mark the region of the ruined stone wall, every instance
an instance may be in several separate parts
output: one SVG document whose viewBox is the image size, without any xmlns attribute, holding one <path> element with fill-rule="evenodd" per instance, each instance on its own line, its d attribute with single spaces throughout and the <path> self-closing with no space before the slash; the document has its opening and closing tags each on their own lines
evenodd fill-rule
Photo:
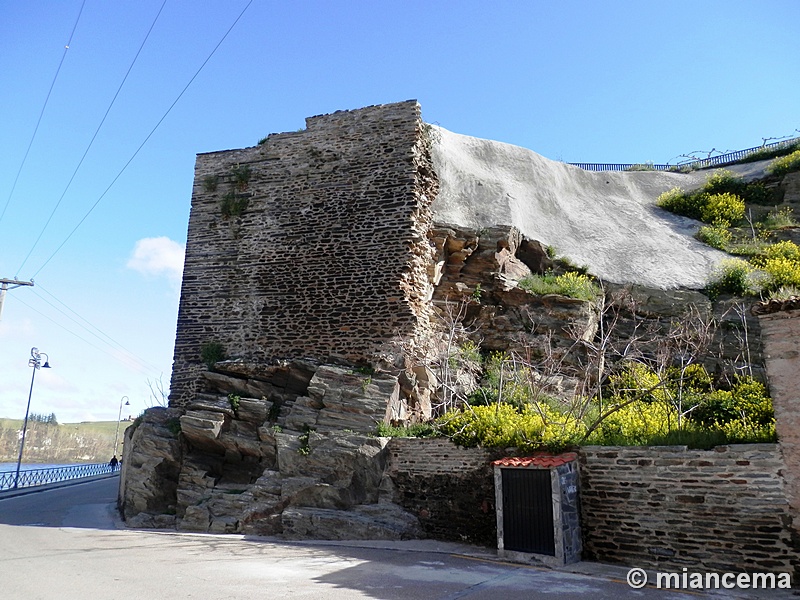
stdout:
<svg viewBox="0 0 800 600">
<path fill-rule="evenodd" d="M 776 431 L 787 467 L 785 475 L 788 494 L 798 538 L 800 538 L 800 376 L 800 354 L 798 350 L 798 340 L 800 340 L 800 311 L 796 307 L 800 303 L 799 299 L 794 302 L 796 309 L 772 312 L 759 317 L 766 355 L 765 359 L 776 420 Z"/>
<path fill-rule="evenodd" d="M 580 453 L 582 521 L 585 559 L 644 567 L 676 569 L 687 567 L 692 570 L 790 572 L 800 575 L 797 549 L 792 547 L 791 530 L 788 524 L 788 506 L 782 474 L 786 467 L 776 444 L 751 444 L 718 447 L 711 451 L 689 450 L 684 447 L 583 447 Z"/>
<path fill-rule="evenodd" d="M 418 339 L 427 326 L 432 287 L 429 270 L 433 253 L 426 236 L 431 217 L 429 207 L 437 188 L 416 100 L 308 118 L 306 130 L 271 135 L 256 147 L 198 155 L 197 159 L 177 331 L 170 400 L 171 406 L 183 406 L 194 396 L 202 367 L 200 353 L 204 344 L 221 344 L 228 356 L 258 364 L 289 358 L 372 363 L 395 338 Z"/>
</svg>

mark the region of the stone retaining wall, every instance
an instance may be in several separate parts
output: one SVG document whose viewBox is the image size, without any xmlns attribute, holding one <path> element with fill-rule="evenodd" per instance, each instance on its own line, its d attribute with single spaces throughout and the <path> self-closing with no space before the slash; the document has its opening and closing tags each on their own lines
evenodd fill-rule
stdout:
<svg viewBox="0 0 800 600">
<path fill-rule="evenodd" d="M 250 148 L 202 154 L 197 157 L 175 349 L 170 400 L 171 406 L 184 406 L 198 388 L 203 344 L 220 344 L 229 356 L 267 364 L 280 359 L 296 358 L 373 363 L 394 339 L 418 339 L 428 324 L 432 286 L 429 270 L 434 253 L 426 237 L 432 216 L 429 208 L 438 186 L 431 167 L 426 135 L 416 100 L 308 118 L 306 130 L 270 135 L 262 144 Z"/>
<path fill-rule="evenodd" d="M 584 447 L 580 453 L 581 473 L 581 498 L 585 559 L 636 566 L 675 569 L 687 567 L 692 570 L 795 572 L 795 579 L 800 575 L 797 548 L 793 548 L 787 501 L 782 474 L 786 467 L 776 444 L 746 444 L 720 447 L 710 451 L 688 450 L 684 447 Z"/>
<path fill-rule="evenodd" d="M 491 547 L 496 546 L 496 526 L 495 497 L 492 462 L 498 454 L 478 448 L 458 448 L 446 439 L 393 438 L 388 445 L 388 460 L 382 487 L 390 500 L 416 515 L 425 534 L 434 539 L 468 542 Z"/>
<path fill-rule="evenodd" d="M 777 444 L 753 444 L 719 447 L 714 450 L 688 450 L 684 447 L 585 447 L 579 451 L 581 514 L 585 560 L 678 570 L 685 566 L 694 570 L 794 572 L 795 582 L 800 575 L 800 552 L 793 546 L 791 522 L 783 477 L 785 466 Z M 468 541 L 492 547 L 496 546 L 496 525 L 491 463 L 493 454 L 481 448 L 457 448 L 446 440 L 393 438 L 388 446 L 389 456 L 382 487 L 391 490 L 391 500 L 417 515 L 426 534 L 435 539 Z"/>
</svg>

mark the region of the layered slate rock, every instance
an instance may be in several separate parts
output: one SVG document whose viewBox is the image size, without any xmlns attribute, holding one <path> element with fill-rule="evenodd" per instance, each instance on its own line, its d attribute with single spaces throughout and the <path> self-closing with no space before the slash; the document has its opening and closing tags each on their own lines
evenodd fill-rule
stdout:
<svg viewBox="0 0 800 600">
<path fill-rule="evenodd" d="M 177 507 L 177 492 L 183 449 L 179 436 L 179 416 L 181 411 L 174 409 L 154 408 L 149 410 L 125 431 L 124 453 L 119 496 L 121 513 L 131 527 L 174 527 Z"/>
<path fill-rule="evenodd" d="M 386 374 L 367 374 L 334 365 L 319 365 L 304 388 L 296 385 L 297 398 L 287 399 L 287 387 L 278 386 L 278 380 L 288 377 L 300 382 L 309 366 L 308 362 L 295 365 L 287 362 L 278 372 L 261 370 L 257 377 L 252 367 L 226 365 L 228 373 L 207 373 L 205 392 L 200 392 L 181 410 L 148 410 L 134 440 L 136 450 L 124 458 L 131 482 L 124 493 L 129 524 L 141 527 L 172 526 L 185 531 L 314 537 L 325 539 L 362 538 L 401 539 L 420 535 L 418 519 L 394 503 L 378 501 L 386 460 L 386 439 L 370 435 L 384 417 L 387 405 L 396 401 L 399 385 L 397 378 Z M 169 482 L 154 479 L 154 473 L 165 472 L 159 461 L 169 464 Z M 261 391 L 270 396 L 248 399 L 232 392 Z M 170 498 L 149 497 L 157 484 Z M 144 451 L 148 460 L 140 459 L 138 451 Z M 165 520 L 163 512 L 172 513 Z"/>
</svg>

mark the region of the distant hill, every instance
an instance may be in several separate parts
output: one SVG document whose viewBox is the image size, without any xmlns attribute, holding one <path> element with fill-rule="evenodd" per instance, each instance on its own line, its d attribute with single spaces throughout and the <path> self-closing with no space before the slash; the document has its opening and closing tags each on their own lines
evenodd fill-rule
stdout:
<svg viewBox="0 0 800 600">
<path fill-rule="evenodd" d="M 38 463 L 107 462 L 113 454 L 115 433 L 117 425 L 117 421 L 106 421 L 59 424 L 55 425 L 29 421 L 27 430 L 23 462 Z M 0 418 L 0 462 L 12 462 L 17 460 L 23 420 Z M 134 421 L 122 421 L 119 425 L 118 454 L 121 455 L 124 430 Z"/>
</svg>

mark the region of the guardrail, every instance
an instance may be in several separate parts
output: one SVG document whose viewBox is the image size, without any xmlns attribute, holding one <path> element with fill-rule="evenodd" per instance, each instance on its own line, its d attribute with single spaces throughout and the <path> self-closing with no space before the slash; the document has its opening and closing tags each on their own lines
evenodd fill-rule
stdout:
<svg viewBox="0 0 800 600">
<path fill-rule="evenodd" d="M 790 139 L 719 155 L 703 159 L 687 161 L 671 165 L 667 164 L 635 163 L 624 164 L 614 163 L 567 163 L 589 171 L 633 171 L 637 170 L 648 171 L 671 171 L 680 172 L 688 170 L 694 170 L 716 166 L 722 166 L 739 161 L 759 152 L 768 151 L 774 151 L 800 144 L 800 137 Z"/>
<path fill-rule="evenodd" d="M 20 470 L 18 480 L 16 474 L 16 470 L 0 473 L 0 491 L 18 488 L 30 487 L 80 478 L 110 473 L 116 471 L 107 462 L 97 464 L 84 464 L 62 467 Z"/>
</svg>

